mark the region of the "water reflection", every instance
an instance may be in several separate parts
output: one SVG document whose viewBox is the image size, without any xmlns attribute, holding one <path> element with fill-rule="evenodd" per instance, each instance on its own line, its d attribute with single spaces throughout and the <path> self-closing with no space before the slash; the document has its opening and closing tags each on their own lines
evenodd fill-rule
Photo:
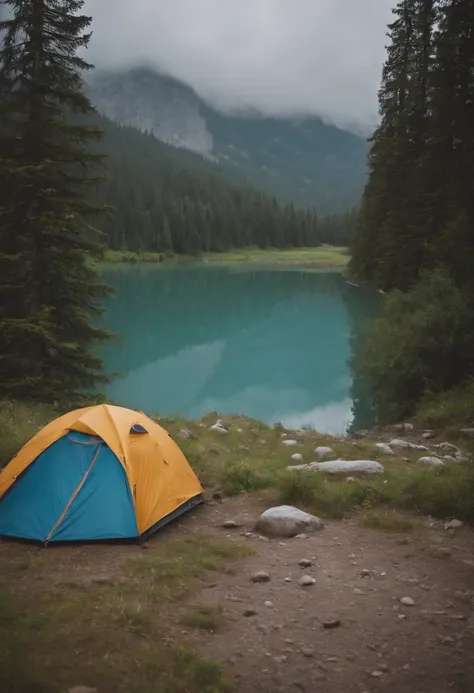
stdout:
<svg viewBox="0 0 474 693">
<path fill-rule="evenodd" d="M 200 417 L 209 411 L 244 414 L 270 422 L 280 421 L 296 427 L 310 425 L 322 431 L 341 432 L 351 423 L 365 400 L 363 395 L 354 396 L 348 364 L 351 342 L 358 323 L 370 310 L 365 293 L 346 284 L 338 274 L 295 271 L 236 271 L 226 268 L 190 266 L 175 268 L 121 268 L 107 272 L 106 279 L 120 290 L 107 306 L 107 323 L 112 330 L 120 333 L 119 340 L 107 348 L 105 354 L 108 370 L 121 372 L 122 376 L 109 385 L 108 395 L 123 405 L 159 413 L 181 413 L 187 417 Z"/>
</svg>

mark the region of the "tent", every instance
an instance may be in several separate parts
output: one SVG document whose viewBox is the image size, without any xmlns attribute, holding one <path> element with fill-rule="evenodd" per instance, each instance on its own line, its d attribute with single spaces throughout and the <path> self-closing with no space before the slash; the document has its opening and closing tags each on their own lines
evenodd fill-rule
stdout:
<svg viewBox="0 0 474 693">
<path fill-rule="evenodd" d="M 116 406 L 99 405 L 70 412 L 47 425 L 25 445 L 0 474 L 0 536 L 42 541 L 45 545 L 51 542 L 144 538 L 202 501 L 203 489 L 181 450 L 165 430 L 144 414 Z"/>
</svg>

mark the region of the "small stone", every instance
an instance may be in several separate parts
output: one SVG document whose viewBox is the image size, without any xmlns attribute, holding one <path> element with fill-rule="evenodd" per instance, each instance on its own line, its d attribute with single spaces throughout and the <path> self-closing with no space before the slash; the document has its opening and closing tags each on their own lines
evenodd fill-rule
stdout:
<svg viewBox="0 0 474 693">
<path fill-rule="evenodd" d="M 296 453 L 291 456 L 291 458 L 292 460 L 297 461 L 302 461 L 303 459 L 303 455 L 300 453 Z"/>
<path fill-rule="evenodd" d="M 431 430 L 427 430 L 422 434 L 422 438 L 425 439 L 431 439 L 435 437 L 435 432 Z"/>
<path fill-rule="evenodd" d="M 312 563 L 312 561 L 308 559 L 300 559 L 302 560 L 298 561 L 298 565 L 304 568 L 306 568 L 311 567 Z"/>
<path fill-rule="evenodd" d="M 298 581 L 298 585 L 304 587 L 313 585 L 316 581 L 314 578 L 308 575 L 303 575 Z"/>
<path fill-rule="evenodd" d="M 289 447 L 295 446 L 299 443 L 295 440 L 291 439 L 284 439 L 286 440 L 282 440 L 282 444 Z"/>
<path fill-rule="evenodd" d="M 189 439 L 194 437 L 193 432 L 188 429 L 181 429 L 178 435 L 181 438 L 185 439 Z"/>
<path fill-rule="evenodd" d="M 382 677 L 384 674 L 385 673 L 379 670 L 374 670 L 376 671 L 372 671 L 371 674 L 372 677 L 377 678 Z"/>
<path fill-rule="evenodd" d="M 407 618 L 406 614 L 398 614 L 398 618 L 401 620 L 403 620 Z"/>
<path fill-rule="evenodd" d="M 282 663 L 286 661 L 287 661 L 288 657 L 284 655 L 280 655 L 273 658 L 276 663 Z"/>
<path fill-rule="evenodd" d="M 229 601 L 230 601 L 238 603 L 243 602 L 243 599 L 233 595 L 226 595 L 225 599 Z"/>
<path fill-rule="evenodd" d="M 229 432 L 224 426 L 218 423 L 217 423 L 210 427 L 210 430 L 216 431 L 222 435 L 227 435 Z"/>
<path fill-rule="evenodd" d="M 422 464 L 426 464 L 433 467 L 443 467 L 445 464 L 442 460 L 436 457 L 432 456 L 425 456 L 420 458 L 419 458 L 418 462 Z"/>
<path fill-rule="evenodd" d="M 446 530 L 459 528 L 463 526 L 463 522 L 459 520 L 455 519 L 454 519 L 446 523 L 445 524 L 445 528 Z"/>
<path fill-rule="evenodd" d="M 410 597 L 403 597 L 400 599 L 400 603 L 405 606 L 414 606 L 415 604 L 414 600 Z"/>
<path fill-rule="evenodd" d="M 268 582 L 270 579 L 270 574 L 264 571 L 259 571 L 254 573 L 251 576 L 251 581 L 255 583 L 261 583 Z"/>
<path fill-rule="evenodd" d="M 269 538 L 262 535 L 257 535 L 257 539 L 260 541 L 267 542 L 269 542 Z"/>
<path fill-rule="evenodd" d="M 307 539 L 308 537 L 308 535 L 304 533 L 299 533 L 301 534 L 298 534 L 294 537 L 292 538 L 299 539 Z"/>
<path fill-rule="evenodd" d="M 251 617 L 256 615 L 257 613 L 255 609 L 249 608 L 244 611 L 244 616 L 247 617 Z"/>
<path fill-rule="evenodd" d="M 388 444 L 379 442 L 375 444 L 375 446 L 376 450 L 382 454 L 393 455 L 395 454 Z"/>
<path fill-rule="evenodd" d="M 363 569 L 360 573 L 360 576 L 361 578 L 372 577 L 372 575 L 371 571 L 367 569 Z"/>
<path fill-rule="evenodd" d="M 270 601 L 265 601 L 264 604 L 266 607 L 271 608 L 273 607 L 273 603 Z"/>
<path fill-rule="evenodd" d="M 311 648 L 303 647 L 301 650 L 302 653 L 305 657 L 310 658 L 314 656 L 314 650 Z"/>
<path fill-rule="evenodd" d="M 292 582 L 292 579 L 289 577 L 285 577 L 284 580 L 287 584 L 288 583 Z"/>
<path fill-rule="evenodd" d="M 338 628 L 341 624 L 341 620 L 339 619 L 334 619 L 330 620 L 326 620 L 322 622 L 323 628 L 328 629 L 333 629 Z"/>
<path fill-rule="evenodd" d="M 324 459 L 330 456 L 335 454 L 333 449 L 329 447 L 322 446 L 318 446 L 314 451 L 318 458 L 320 459 Z"/>
<path fill-rule="evenodd" d="M 223 527 L 227 529 L 235 529 L 239 527 L 238 523 L 233 520 L 228 520 L 223 523 Z"/>
</svg>

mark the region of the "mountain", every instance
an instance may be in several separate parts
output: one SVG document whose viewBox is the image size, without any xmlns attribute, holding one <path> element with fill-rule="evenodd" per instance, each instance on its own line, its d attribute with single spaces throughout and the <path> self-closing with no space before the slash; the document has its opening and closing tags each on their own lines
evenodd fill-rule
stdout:
<svg viewBox="0 0 474 693">
<path fill-rule="evenodd" d="M 176 147 L 188 149 L 221 164 L 226 171 L 237 177 L 252 183 L 284 202 L 292 202 L 298 206 L 315 207 L 326 212 L 341 212 L 359 202 L 366 179 L 367 142 L 357 135 L 324 123 L 319 118 L 285 119 L 270 118 L 252 114 L 225 115 L 207 104 L 191 89 L 180 82 L 147 69 L 143 68 L 123 73 L 96 71 L 89 77 L 90 98 L 100 113 L 121 124 L 133 126 L 143 131 L 152 132 L 159 139 Z"/>
</svg>

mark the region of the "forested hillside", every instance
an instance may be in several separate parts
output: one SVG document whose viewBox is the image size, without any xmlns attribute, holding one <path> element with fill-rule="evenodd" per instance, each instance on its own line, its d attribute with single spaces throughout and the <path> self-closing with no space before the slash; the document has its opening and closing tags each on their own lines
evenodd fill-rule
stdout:
<svg viewBox="0 0 474 693">
<path fill-rule="evenodd" d="M 362 366 L 374 389 L 375 405 L 381 418 L 410 415 L 422 399 L 470 381 L 474 373 L 474 0 L 405 0 L 396 6 L 394 22 L 389 26 L 390 43 L 380 91 L 381 122 L 373 137 L 369 159 L 370 177 L 364 194 L 352 250 L 351 271 L 359 279 L 386 290 L 403 290 L 388 297 L 383 317 L 372 327 Z"/>
<path fill-rule="evenodd" d="M 418 280 L 421 271 L 443 263 L 460 284 L 474 283 L 474 200 L 472 183 L 474 176 L 474 4 L 472 0 L 406 0 L 397 4 L 394 21 L 389 28 L 390 44 L 380 92 L 381 123 L 374 135 L 369 159 L 370 177 L 364 196 L 353 248 L 352 268 L 358 277 L 385 289 L 410 287 Z"/>
<path fill-rule="evenodd" d="M 123 125 L 133 126 L 142 131 L 153 131 L 158 139 L 176 146 L 191 150 L 220 163 L 223 169 L 235 178 L 249 182 L 284 204 L 291 203 L 301 207 L 314 207 L 325 213 L 342 213 L 359 202 L 367 176 L 366 158 L 368 149 L 367 141 L 355 134 L 325 123 L 316 116 L 296 119 L 264 117 L 257 113 L 242 113 L 231 115 L 220 112 L 202 100 L 191 88 L 176 80 L 143 67 L 121 72 L 95 71 L 87 76 L 91 101 L 102 114 Z"/>
<path fill-rule="evenodd" d="M 154 251 L 192 254 L 203 251 L 222 251 L 230 248 L 256 245 L 262 248 L 270 246 L 282 247 L 315 246 L 322 242 L 347 244 L 354 224 L 354 213 L 322 217 L 312 210 L 300 210 L 291 205 L 282 206 L 274 199 L 250 186 L 230 179 L 220 167 L 190 152 L 164 144 L 150 134 L 144 134 L 133 128 L 120 126 L 100 116 L 94 116 L 94 122 L 106 133 L 99 150 L 107 155 L 104 172 L 105 179 L 98 189 L 95 202 L 112 206 L 111 214 L 100 221 L 99 226 L 105 233 L 104 240 L 110 248 L 137 251 Z"/>
</svg>

